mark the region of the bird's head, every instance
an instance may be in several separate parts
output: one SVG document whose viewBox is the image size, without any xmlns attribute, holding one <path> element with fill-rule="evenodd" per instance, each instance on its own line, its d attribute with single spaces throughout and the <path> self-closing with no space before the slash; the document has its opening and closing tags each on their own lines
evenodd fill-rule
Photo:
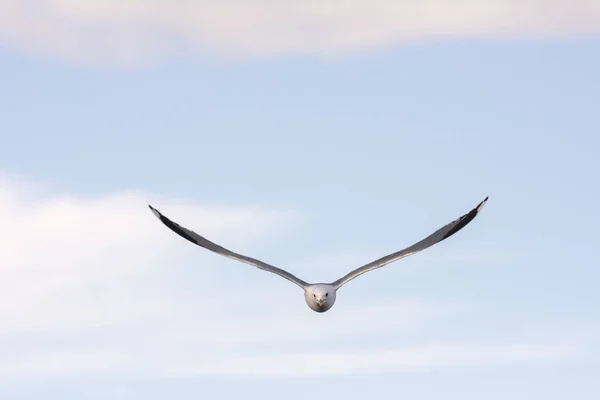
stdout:
<svg viewBox="0 0 600 400">
<path fill-rule="evenodd" d="M 305 299 L 309 307 L 313 310 L 319 312 L 324 312 L 330 309 L 333 305 L 335 301 L 336 297 L 336 292 L 334 288 L 329 285 L 320 284 L 318 285 L 313 285 L 306 289 L 305 294 Z"/>
</svg>

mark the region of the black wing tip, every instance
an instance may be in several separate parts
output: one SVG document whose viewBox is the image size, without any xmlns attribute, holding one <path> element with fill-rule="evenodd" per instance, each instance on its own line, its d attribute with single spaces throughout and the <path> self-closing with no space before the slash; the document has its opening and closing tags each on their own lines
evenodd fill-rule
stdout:
<svg viewBox="0 0 600 400">
<path fill-rule="evenodd" d="M 148 206 L 153 213 L 157 218 L 161 219 L 162 215 L 160 212 L 150 205 L 148 205 Z"/>
<path fill-rule="evenodd" d="M 485 196 L 487 197 L 481 202 L 479 204 L 475 209 L 477 213 L 479 213 L 483 207 L 487 202 L 489 198 L 489 196 Z"/>
<path fill-rule="evenodd" d="M 483 201 L 479 203 L 476 207 L 466 214 L 459 218 L 458 223 L 449 231 L 445 234 L 442 240 L 444 240 L 452 236 L 456 233 L 462 229 L 472 221 L 479 213 L 488 200 L 489 196 L 487 196 Z"/>
</svg>

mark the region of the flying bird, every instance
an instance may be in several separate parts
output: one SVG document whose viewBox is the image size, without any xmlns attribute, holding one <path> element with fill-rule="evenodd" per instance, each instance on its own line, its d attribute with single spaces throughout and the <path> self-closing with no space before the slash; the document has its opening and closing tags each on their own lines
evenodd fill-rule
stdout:
<svg viewBox="0 0 600 400">
<path fill-rule="evenodd" d="M 422 240 L 402 250 L 390 254 L 353 270 L 334 282 L 310 284 L 300 279 L 287 271 L 253 258 L 239 254 L 210 241 L 204 237 L 172 221 L 149 204 L 149 207 L 157 218 L 170 229 L 182 237 L 199 246 L 216 253 L 251 265 L 263 270 L 274 273 L 297 285 L 304 290 L 304 295 L 306 303 L 313 311 L 321 313 L 328 311 L 335 304 L 337 291 L 346 283 L 363 274 L 424 250 L 448 238 L 458 232 L 473 220 L 479 213 L 489 198 L 487 197 L 468 213 L 447 224 Z"/>
</svg>

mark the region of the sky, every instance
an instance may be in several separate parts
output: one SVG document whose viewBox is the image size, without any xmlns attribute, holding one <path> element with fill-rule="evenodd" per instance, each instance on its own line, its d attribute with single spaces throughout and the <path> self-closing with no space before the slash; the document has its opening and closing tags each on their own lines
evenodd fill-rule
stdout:
<svg viewBox="0 0 600 400">
<path fill-rule="evenodd" d="M 51 399 L 281 399 L 362 398 L 461 399 L 597 399 L 600 394 L 600 313 L 597 199 L 600 145 L 600 8 L 595 1 L 469 1 L 234 1 L 0 0 L 0 381 L 0 398 L 10 400 Z M 280 277 L 196 247 L 165 228 L 146 207 L 150 203 L 168 217 L 226 247 L 283 268 L 311 283 L 332 281 L 359 266 L 413 244 L 473 208 L 488 195 L 490 199 L 480 215 L 457 235 L 420 253 L 358 277 L 339 290 L 335 307 L 322 315 L 307 308 L 301 289 Z"/>
</svg>

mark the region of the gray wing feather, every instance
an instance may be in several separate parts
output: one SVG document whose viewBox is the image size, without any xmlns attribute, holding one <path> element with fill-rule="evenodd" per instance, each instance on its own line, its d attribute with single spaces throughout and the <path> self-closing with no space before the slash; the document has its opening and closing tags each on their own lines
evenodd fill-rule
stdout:
<svg viewBox="0 0 600 400">
<path fill-rule="evenodd" d="M 180 236 L 193 243 L 199 246 L 216 253 L 254 266 L 260 269 L 277 274 L 303 288 L 307 285 L 307 283 L 286 271 L 256 259 L 236 253 L 212 242 L 200 235 L 174 222 L 149 205 L 149 207 L 158 219 L 169 228 Z"/>
<path fill-rule="evenodd" d="M 354 270 L 342 277 L 331 284 L 337 288 L 364 273 L 384 266 L 400 259 L 419 252 L 450 237 L 470 223 L 479 213 L 489 198 L 487 197 L 468 213 L 453 221 L 447 224 L 429 236 L 409 247 L 381 258 Z"/>
</svg>

